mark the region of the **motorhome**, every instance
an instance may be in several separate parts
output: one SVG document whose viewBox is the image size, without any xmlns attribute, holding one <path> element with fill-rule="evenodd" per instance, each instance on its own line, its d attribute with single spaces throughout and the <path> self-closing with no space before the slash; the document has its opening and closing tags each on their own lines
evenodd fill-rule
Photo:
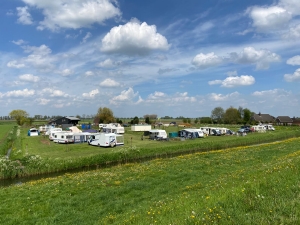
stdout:
<svg viewBox="0 0 300 225">
<path fill-rule="evenodd" d="M 60 128 L 50 127 L 45 133 L 45 135 L 50 135 L 51 131 L 62 131 L 62 128 Z"/>
<path fill-rule="evenodd" d="M 88 144 L 91 145 L 102 147 L 114 147 L 120 145 L 124 145 L 124 136 L 122 135 L 117 134 L 113 133 L 97 133 L 91 135 L 89 141 L 88 139 Z"/>
<path fill-rule="evenodd" d="M 74 134 L 71 132 L 59 131 L 54 133 L 53 142 L 58 143 L 66 143 L 64 144 L 70 143 L 74 143 Z"/>
<path fill-rule="evenodd" d="M 154 130 L 150 130 L 149 133 L 149 138 L 153 140 L 166 140 L 168 138 L 167 134 L 165 130 L 153 129 Z"/>
</svg>

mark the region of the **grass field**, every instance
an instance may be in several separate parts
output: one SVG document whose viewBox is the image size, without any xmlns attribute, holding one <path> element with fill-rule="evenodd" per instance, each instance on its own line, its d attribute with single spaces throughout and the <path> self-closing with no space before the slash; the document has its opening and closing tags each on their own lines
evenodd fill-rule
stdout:
<svg viewBox="0 0 300 225">
<path fill-rule="evenodd" d="M 0 224 L 165 224 L 298 224 L 300 211 L 300 183 L 299 178 L 300 166 L 300 138 L 293 138 L 278 142 L 253 146 L 245 146 L 220 150 L 183 155 L 167 159 L 158 159 L 141 163 L 130 163 L 96 171 L 68 174 L 53 178 L 49 178 L 0 189 Z"/>
<path fill-rule="evenodd" d="M 112 148 L 102 148 L 90 146 L 86 143 L 78 144 L 57 144 L 49 141 L 48 136 L 43 136 L 31 137 L 27 136 L 27 128 L 18 128 L 20 135 L 14 141 L 10 159 L 2 158 L 2 162 L 0 166 L 1 178 L 9 178 L 17 176 L 27 176 L 54 172 L 96 165 L 123 163 L 138 161 L 138 162 L 156 158 L 168 157 L 196 152 L 202 152 L 220 149 L 226 149 L 231 147 L 257 144 L 276 141 L 300 136 L 300 131 L 298 127 L 276 127 L 276 132 L 258 133 L 250 134 L 244 137 L 230 136 L 223 136 L 219 137 L 209 136 L 210 137 L 182 141 L 179 139 L 172 139 L 169 141 L 154 141 L 146 139 L 141 140 L 141 136 L 143 132 L 134 132 L 127 128 L 124 136 L 125 140 L 125 145 L 120 147 Z M 181 128 L 175 127 L 168 127 L 166 132 L 177 131 Z M 235 131 L 238 127 L 236 126 L 231 128 Z"/>
</svg>

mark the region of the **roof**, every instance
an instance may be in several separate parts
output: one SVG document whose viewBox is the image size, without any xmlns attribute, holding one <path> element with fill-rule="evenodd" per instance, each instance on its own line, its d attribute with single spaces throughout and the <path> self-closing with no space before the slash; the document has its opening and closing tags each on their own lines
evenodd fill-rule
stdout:
<svg viewBox="0 0 300 225">
<path fill-rule="evenodd" d="M 251 118 L 251 119 L 256 121 L 265 122 L 267 121 L 268 122 L 276 120 L 274 119 L 276 118 L 268 114 L 264 114 L 258 113 L 260 114 L 253 114 Z"/>
<path fill-rule="evenodd" d="M 291 123 L 294 121 L 288 116 L 278 116 L 276 119 L 280 122 L 287 123 Z"/>
<path fill-rule="evenodd" d="M 66 117 L 64 117 L 70 120 L 76 120 L 80 121 L 80 119 L 76 117 L 68 116 Z"/>
</svg>

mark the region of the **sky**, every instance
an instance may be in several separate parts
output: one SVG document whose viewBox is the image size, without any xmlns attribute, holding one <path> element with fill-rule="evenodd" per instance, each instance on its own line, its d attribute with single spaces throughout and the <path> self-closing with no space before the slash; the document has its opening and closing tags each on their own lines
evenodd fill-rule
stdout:
<svg viewBox="0 0 300 225">
<path fill-rule="evenodd" d="M 247 108 L 256 113 L 265 113 L 276 117 L 281 116 L 300 117 L 300 0 L 253 0 L 249 1 L 231 0 L 150 0 L 42 0 L 2 0 L 0 10 L 0 116 L 5 116 L 15 109 L 25 110 L 30 116 L 39 115 L 84 116 L 96 114 L 99 107 L 109 107 L 116 117 L 141 117 L 147 114 L 156 114 L 160 117 L 168 116 L 177 117 L 181 116 L 194 118 L 208 116 L 215 107 L 222 107 L 225 111 L 229 106 Z"/>
</svg>

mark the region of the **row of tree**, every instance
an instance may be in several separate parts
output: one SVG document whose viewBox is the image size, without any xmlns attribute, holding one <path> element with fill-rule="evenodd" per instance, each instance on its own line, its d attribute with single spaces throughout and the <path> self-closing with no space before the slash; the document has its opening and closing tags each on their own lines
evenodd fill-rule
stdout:
<svg viewBox="0 0 300 225">
<path fill-rule="evenodd" d="M 252 113 L 248 108 L 244 108 L 240 107 L 238 108 L 234 108 L 232 106 L 225 110 L 221 107 L 217 107 L 212 110 L 211 113 L 211 118 L 213 123 L 215 123 L 222 124 L 220 123 L 229 124 L 244 124 L 249 123 Z"/>
</svg>

